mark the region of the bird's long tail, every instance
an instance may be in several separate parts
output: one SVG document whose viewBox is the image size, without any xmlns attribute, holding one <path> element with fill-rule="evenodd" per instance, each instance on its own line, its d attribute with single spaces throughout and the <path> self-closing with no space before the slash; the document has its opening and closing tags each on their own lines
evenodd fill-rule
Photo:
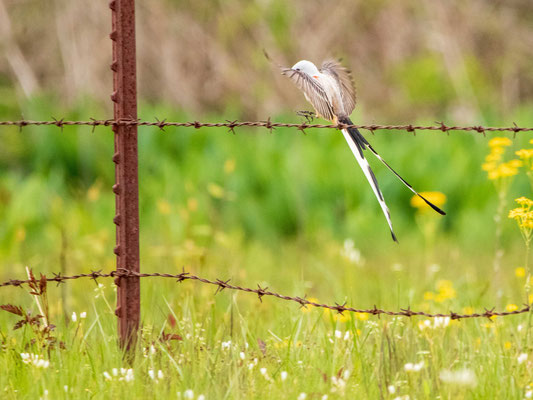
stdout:
<svg viewBox="0 0 533 400">
<path fill-rule="evenodd" d="M 349 146 L 373 190 L 376 197 L 382 209 L 390 229 L 393 241 L 398 242 L 393 230 L 392 223 L 389 210 L 386 204 L 378 185 L 377 180 L 368 162 L 363 154 L 364 147 L 361 146 L 365 144 L 366 140 L 357 132 L 364 142 L 361 142 L 353 131 L 353 128 L 350 128 L 341 130 Z M 349 122 L 342 122 L 347 124 Z"/>
<path fill-rule="evenodd" d="M 381 161 L 400 181 L 416 195 L 420 198 L 433 209 L 437 212 L 442 215 L 447 215 L 444 211 L 432 203 L 420 194 L 407 182 L 386 162 L 368 142 L 356 128 L 349 128 L 345 130 L 347 130 L 352 140 L 355 144 L 359 150 L 360 155 L 364 158 L 363 154 L 363 150 L 367 148 L 375 155 L 377 159 Z M 349 117 L 339 117 L 339 122 L 344 124 L 351 125 L 353 124 Z"/>
</svg>

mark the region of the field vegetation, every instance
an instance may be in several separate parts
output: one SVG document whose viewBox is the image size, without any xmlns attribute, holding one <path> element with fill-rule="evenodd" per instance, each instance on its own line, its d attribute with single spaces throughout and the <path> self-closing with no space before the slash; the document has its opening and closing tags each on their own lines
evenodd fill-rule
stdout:
<svg viewBox="0 0 533 400">
<path fill-rule="evenodd" d="M 142 280 L 142 332 L 133 362 L 127 362 L 117 347 L 114 286 L 111 279 L 72 281 L 62 285 L 38 286 L 39 274 L 74 274 L 115 268 L 114 246 L 113 137 L 109 128 L 71 127 L 26 127 L 22 129 L 0 127 L 0 281 L 26 278 L 30 268 L 36 278 L 36 288 L 0 288 L 0 395 L 5 399 L 151 398 L 210 399 L 330 399 L 353 398 L 408 399 L 521 399 L 533 397 L 533 350 L 531 313 L 487 319 L 414 318 L 342 314 L 228 290 L 216 294 L 213 286 L 150 277 Z M 428 211 L 384 168 L 368 154 L 390 210 L 400 244 L 393 243 L 379 206 L 339 132 L 319 129 L 302 132 L 288 129 L 238 128 L 234 135 L 225 129 L 153 128 L 139 128 L 141 270 L 147 272 L 190 273 L 254 288 L 259 285 L 284 294 L 355 307 L 469 313 L 491 309 L 513 311 L 533 302 L 531 268 L 533 144 L 529 133 L 503 134 L 380 131 L 363 133 L 384 158 L 417 189 L 426 192 L 447 211 L 445 218 Z M 373 2 L 194 1 L 151 0 L 137 3 L 139 87 L 139 117 L 144 120 L 199 121 L 251 120 L 302 121 L 294 112 L 309 108 L 302 96 L 263 56 L 264 48 L 280 63 L 340 57 L 354 72 L 359 102 L 352 118 L 356 123 L 405 123 L 510 126 L 533 126 L 532 7 L 527 1 Z M 0 1 L 0 119 L 111 119 L 110 18 L 106 2 L 56 1 L 48 8 L 36 2 Z"/>
</svg>

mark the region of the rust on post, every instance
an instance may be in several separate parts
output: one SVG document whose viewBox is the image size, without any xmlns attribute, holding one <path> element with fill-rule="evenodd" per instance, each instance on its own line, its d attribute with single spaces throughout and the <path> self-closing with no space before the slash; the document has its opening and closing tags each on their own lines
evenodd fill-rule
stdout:
<svg viewBox="0 0 533 400">
<path fill-rule="evenodd" d="M 137 125 L 113 124 L 115 151 L 112 159 L 115 164 L 115 184 L 112 189 L 116 196 L 116 215 L 113 221 L 116 225 L 116 246 L 113 251 L 117 256 L 117 271 L 122 270 L 140 273 L 139 251 L 138 170 Z M 114 104 L 114 122 L 126 119 L 137 120 L 136 57 L 135 30 L 135 7 L 134 0 L 110 0 L 109 5 L 112 11 L 112 31 L 110 35 L 113 49 L 113 59 L 111 65 L 114 86 L 111 98 Z M 118 328 L 121 348 L 129 350 L 135 346 L 140 318 L 140 279 L 134 276 L 117 277 L 117 306 Z"/>
</svg>

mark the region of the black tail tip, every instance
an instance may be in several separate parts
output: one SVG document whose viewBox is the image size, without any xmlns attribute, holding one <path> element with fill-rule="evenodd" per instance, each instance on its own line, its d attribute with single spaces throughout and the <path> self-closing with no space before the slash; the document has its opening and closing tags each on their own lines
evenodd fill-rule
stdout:
<svg viewBox="0 0 533 400">
<path fill-rule="evenodd" d="M 441 215 L 446 215 L 446 212 L 445 212 L 441 209 L 438 207 L 434 205 L 432 205 L 432 207 L 435 211 Z"/>
<path fill-rule="evenodd" d="M 393 241 L 399 244 L 399 242 L 396 236 L 392 230 L 391 229 L 391 234 Z"/>
<path fill-rule="evenodd" d="M 430 207 L 438 213 L 442 215 L 446 215 L 446 212 L 445 212 L 441 209 L 429 201 L 425 198 L 423 196 L 419 195 Z"/>
</svg>

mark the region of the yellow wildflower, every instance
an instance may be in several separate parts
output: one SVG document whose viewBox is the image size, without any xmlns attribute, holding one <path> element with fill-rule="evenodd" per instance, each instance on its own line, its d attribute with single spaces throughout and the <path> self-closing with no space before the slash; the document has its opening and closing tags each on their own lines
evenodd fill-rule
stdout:
<svg viewBox="0 0 533 400">
<path fill-rule="evenodd" d="M 191 211 L 196 211 L 198 208 L 198 201 L 194 198 L 189 198 L 187 201 L 187 208 Z"/>
<path fill-rule="evenodd" d="M 369 314 L 365 313 L 356 313 L 356 315 L 357 319 L 358 319 L 362 321 L 368 320 L 369 318 Z"/>
<path fill-rule="evenodd" d="M 315 306 L 308 304 L 305 305 L 301 307 L 301 309 L 302 312 L 306 313 L 310 312 L 313 307 L 315 307 Z M 317 298 L 309 298 L 308 301 L 315 303 L 319 303 Z"/>
<path fill-rule="evenodd" d="M 527 160 L 533 157 L 533 149 L 521 149 L 517 151 L 514 153 L 521 158 L 519 159 Z"/>
<path fill-rule="evenodd" d="M 525 277 L 526 273 L 526 271 L 524 267 L 519 267 L 515 269 L 515 276 L 519 278 Z"/>
<path fill-rule="evenodd" d="M 438 207 L 442 207 L 447 201 L 446 195 L 440 192 L 422 192 L 419 194 L 429 201 L 434 204 Z M 430 209 L 430 206 L 425 203 L 421 198 L 415 195 L 411 198 L 410 202 L 411 206 L 415 208 L 419 211 L 426 211 Z"/>
<path fill-rule="evenodd" d="M 520 205 L 525 206 L 529 206 L 533 205 L 533 200 L 531 200 L 523 196 L 514 200 L 514 201 Z"/>
<path fill-rule="evenodd" d="M 510 177 L 518 174 L 518 168 L 513 166 L 512 166 L 511 162 L 507 162 L 509 163 L 502 163 L 490 170 L 488 170 L 489 175 L 489 179 L 494 180 L 500 178 Z"/>
<path fill-rule="evenodd" d="M 521 161 L 517 159 L 511 159 L 507 164 L 509 167 L 514 168 L 518 168 L 522 166 L 523 165 L 522 161 Z"/>
<path fill-rule="evenodd" d="M 222 199 L 225 195 L 225 190 L 219 185 L 215 183 L 210 182 L 207 186 L 207 190 L 210 195 L 214 198 L 218 199 Z"/>
<path fill-rule="evenodd" d="M 518 306 L 515 304 L 508 304 L 506 307 L 506 311 L 511 312 L 518 310 Z"/>
<path fill-rule="evenodd" d="M 229 159 L 225 161 L 224 166 L 224 171 L 226 174 L 230 174 L 231 173 L 235 170 L 236 164 L 236 163 L 235 159 Z"/>
<path fill-rule="evenodd" d="M 15 238 L 17 242 L 22 242 L 25 240 L 26 236 L 26 231 L 24 227 L 18 227 L 15 233 Z"/>
<path fill-rule="evenodd" d="M 157 201 L 157 207 L 159 212 L 163 215 L 169 215 L 171 212 L 171 207 L 167 200 L 161 199 Z"/>
<path fill-rule="evenodd" d="M 512 346 L 511 342 L 507 341 L 504 344 L 504 348 L 507 349 L 507 350 L 511 348 Z"/>
<path fill-rule="evenodd" d="M 434 298 L 434 293 L 429 291 L 428 291 L 424 293 L 424 300 L 433 300 Z"/>
<path fill-rule="evenodd" d="M 489 145 L 491 148 L 498 147 L 510 146 L 512 143 L 510 139 L 506 137 L 497 137 L 493 138 L 489 141 Z"/>
<path fill-rule="evenodd" d="M 436 285 L 436 287 L 438 291 L 437 295 L 435 297 L 435 301 L 438 302 L 443 302 L 446 300 L 452 299 L 456 297 L 456 292 L 451 281 L 447 280 L 439 280 Z"/>
<path fill-rule="evenodd" d="M 87 197 L 89 201 L 94 202 L 98 200 L 100 196 L 101 188 L 101 182 L 97 181 L 92 185 L 91 185 L 87 192 Z"/>
<path fill-rule="evenodd" d="M 529 304 L 533 304 L 533 294 L 529 294 L 528 299 Z"/>
<path fill-rule="evenodd" d="M 512 219 L 516 219 L 524 217 L 525 213 L 525 212 L 523 208 L 516 208 L 509 211 L 508 218 Z"/>
<path fill-rule="evenodd" d="M 528 245 L 530 241 L 533 236 L 533 210 L 531 210 L 533 205 L 533 201 L 523 196 L 514 200 L 522 207 L 519 207 L 509 211 L 508 218 L 516 220 L 517 223 L 526 245 Z"/>
<path fill-rule="evenodd" d="M 487 172 L 495 170 L 497 168 L 497 164 L 496 163 L 491 161 L 492 162 L 489 162 L 482 164 L 482 170 L 487 171 Z"/>
<path fill-rule="evenodd" d="M 469 306 L 465 307 L 462 310 L 464 314 L 473 314 L 474 312 L 474 308 Z"/>
<path fill-rule="evenodd" d="M 350 320 L 350 317 L 348 313 L 344 313 L 340 314 L 341 313 L 337 313 L 333 315 L 333 320 L 336 322 L 344 323 L 349 320 Z"/>
</svg>

